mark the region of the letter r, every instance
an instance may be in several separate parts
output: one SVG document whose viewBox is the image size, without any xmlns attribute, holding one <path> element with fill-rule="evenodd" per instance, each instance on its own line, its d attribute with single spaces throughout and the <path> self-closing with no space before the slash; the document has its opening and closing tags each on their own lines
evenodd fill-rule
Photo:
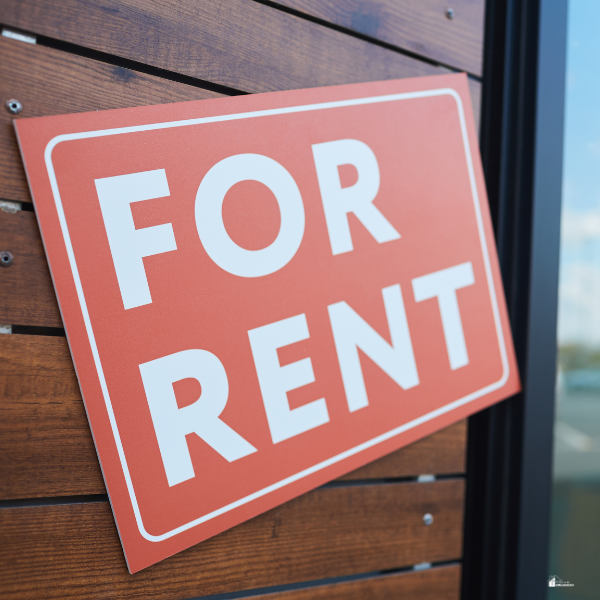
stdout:
<svg viewBox="0 0 600 600">
<path fill-rule="evenodd" d="M 379 244 L 398 239 L 400 235 L 373 203 L 378 193 L 380 185 L 380 174 L 377 159 L 370 147 L 362 141 L 351 139 L 344 139 L 312 145 L 312 151 L 333 255 L 353 251 L 353 245 L 348 220 L 348 213 L 353 213 Z M 358 180 L 353 186 L 342 188 L 338 167 L 347 164 L 354 165 L 358 174 Z"/>
<path fill-rule="evenodd" d="M 208 351 L 197 349 L 190 349 L 141 364 L 139 367 L 169 486 L 174 485 L 195 477 L 194 471 L 185 436 L 194 432 L 230 463 L 257 451 L 252 445 L 219 418 L 226 405 L 228 397 L 228 381 L 224 367 L 217 357 Z M 200 398 L 194 403 L 183 408 L 178 407 L 172 383 L 187 378 L 194 378 L 201 383 L 202 390 Z"/>
</svg>

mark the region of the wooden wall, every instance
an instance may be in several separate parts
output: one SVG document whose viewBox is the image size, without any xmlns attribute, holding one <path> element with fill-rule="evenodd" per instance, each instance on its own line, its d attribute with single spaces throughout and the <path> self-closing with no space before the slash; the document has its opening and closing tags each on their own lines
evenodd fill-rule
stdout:
<svg viewBox="0 0 600 600">
<path fill-rule="evenodd" d="M 0 106 L 0 251 L 12 252 L 13 262 L 0 270 L 0 357 L 0 598 L 146 598 L 181 599 L 208 596 L 284 600 L 354 598 L 401 598 L 459 600 L 464 507 L 466 422 L 460 423 L 132 576 L 127 572 L 81 400 L 12 127 L 11 119 L 298 88 L 462 71 L 469 72 L 474 108 L 478 115 L 482 61 L 484 0 L 304 0 L 199 2 L 190 0 L 1 0 L 0 5 L 0 91 L 0 100 L 19 99 L 24 109 L 16 116 Z M 35 44 L 6 37 L 6 30 L 27 34 Z M 435 518 L 429 527 L 422 520 L 427 512 Z"/>
</svg>

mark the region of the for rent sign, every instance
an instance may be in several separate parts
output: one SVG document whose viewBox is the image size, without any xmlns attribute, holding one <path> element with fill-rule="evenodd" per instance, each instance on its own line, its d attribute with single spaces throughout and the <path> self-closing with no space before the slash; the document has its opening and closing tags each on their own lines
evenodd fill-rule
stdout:
<svg viewBox="0 0 600 600">
<path fill-rule="evenodd" d="M 465 75 L 454 75 L 288 92 L 17 121 L 16 128 L 81 389 L 129 568 L 135 572 L 517 392 L 519 387 Z"/>
</svg>

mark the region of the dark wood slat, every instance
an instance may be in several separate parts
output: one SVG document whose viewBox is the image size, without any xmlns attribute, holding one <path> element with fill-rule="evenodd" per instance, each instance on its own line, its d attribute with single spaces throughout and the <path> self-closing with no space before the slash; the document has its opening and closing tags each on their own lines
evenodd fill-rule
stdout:
<svg viewBox="0 0 600 600">
<path fill-rule="evenodd" d="M 464 481 L 456 479 L 429 483 L 407 483 L 318 489 L 131 576 L 127 570 L 108 503 L 73 504 L 22 508 L 0 509 L 0 568 L 3 594 L 7 597 L 23 599 L 34 598 L 184 598 L 401 567 L 419 563 L 460 559 L 462 549 L 462 525 Z M 426 511 L 434 516 L 433 524 L 425 527 L 422 518 Z"/>
<path fill-rule="evenodd" d="M 98 494 L 106 493 L 67 344 L 66 338 L 20 335 L 0 335 L 0 479 L 0 499 Z M 466 440 L 466 423 L 462 422 L 385 457 L 352 473 L 342 479 L 380 479 L 427 474 L 457 473 L 464 472 Z"/>
<path fill-rule="evenodd" d="M 454 0 L 450 2 L 442 0 L 363 0 L 275 0 L 280 4 L 328 22 L 382 41 L 478 76 L 482 75 L 482 66 L 485 4 L 484 0 Z M 451 6 L 454 11 L 454 19 L 449 19 L 445 11 Z"/>
<path fill-rule="evenodd" d="M 63 326 L 57 302 L 34 212 L 19 211 L 13 214 L 0 210 L 0 251 L 9 251 L 13 256 L 12 264 L 0 270 L 0 324 L 58 327 Z"/>
<path fill-rule="evenodd" d="M 0 94 L 2 98 L 17 98 L 24 107 L 18 118 L 22 118 L 117 108 L 219 97 L 217 93 L 91 60 L 37 45 L 31 45 L 0 37 Z M 0 118 L 0 198 L 24 202 L 31 201 L 12 125 L 13 115 L 2 109 Z M 417 61 L 412 61 L 409 67 L 396 66 L 387 78 L 447 72 L 441 69 L 435 69 Z M 473 106 L 477 119 L 479 114 L 480 83 L 470 79 L 470 84 Z M 372 77 L 365 72 L 360 80 L 386 78 L 386 73 L 374 65 Z M 337 83 L 355 81 L 351 76 L 338 75 Z M 289 82 L 289 87 L 302 87 L 300 83 Z M 4 5 L 0 2 L 0 14 Z"/>
<path fill-rule="evenodd" d="M 23 104 L 23 110 L 18 117 L 32 117 L 90 111 L 220 97 L 216 93 L 184 84 L 177 83 L 48 48 L 0 38 L 0 99 L 2 103 L 9 98 L 16 98 Z M 0 112 L 0 198 L 24 202 L 31 201 L 12 123 L 13 115 L 2 106 Z"/>
<path fill-rule="evenodd" d="M 50 0 L 4 0 L 0 5 L 0 22 L 191 76 L 250 92 L 257 92 L 445 73 L 445 69 L 433 66 L 248 0 L 230 0 L 226 3 L 148 3 L 138 0 L 116 3 L 109 0 L 68 0 L 57 5 Z M 74 60 L 69 69 L 60 69 L 40 58 L 32 71 L 9 54 L 2 62 L 0 74 L 8 96 L 17 97 L 16 91 L 20 92 L 25 108 L 21 116 L 51 114 L 173 101 L 178 94 L 174 91 L 169 99 L 154 98 L 151 89 L 144 90 L 151 98 L 134 101 L 121 97 L 110 89 L 98 89 L 95 80 L 89 88 L 98 90 L 88 98 L 85 78 L 75 87 L 62 80 L 68 75 L 72 85 L 83 59 Z M 42 94 L 43 110 L 35 107 L 38 98 L 30 98 L 29 88 L 36 83 L 21 77 L 24 71 L 50 83 L 49 90 L 58 90 L 57 94 Z M 7 183 L 5 188 L 0 187 L 0 197 L 26 201 L 23 185 L 18 186 L 19 196 Z M 475 114 L 479 114 L 480 84 L 474 80 L 471 84 Z M 33 48 L 15 41 L 27 60 L 36 61 Z M 123 73 L 113 67 L 107 67 L 108 77 L 118 82 Z M 175 90 L 186 86 L 163 81 L 163 88 Z M 145 84 L 151 88 L 152 77 Z M 82 96 L 83 102 L 75 107 Z"/>
<path fill-rule="evenodd" d="M 356 581 L 313 587 L 300 590 L 253 596 L 253 600 L 363 600 L 367 599 L 388 600 L 397 600 L 403 598 L 414 600 L 460 600 L 461 568 L 459 564 L 450 566 L 433 568 L 423 571 L 404 572 L 397 574 L 375 577 Z"/>
<path fill-rule="evenodd" d="M 434 474 L 439 475 L 465 473 L 466 466 L 467 421 L 464 420 L 395 452 L 375 461 L 340 478 L 342 480 L 352 480 L 385 479 L 407 477 L 425 474 Z"/>
<path fill-rule="evenodd" d="M 142 0 L 65 0 L 58 4 L 50 0 L 4 0 L 0 6 L 0 22 L 8 25 L 222 85 L 251 93 L 438 74 L 446 70 L 249 0 L 230 0 L 218 3 L 197 3 L 180 0 L 147 3 Z"/>
<path fill-rule="evenodd" d="M 0 335 L 0 499 L 48 496 L 105 493 L 104 485 L 66 339 L 36 336 Z"/>
</svg>

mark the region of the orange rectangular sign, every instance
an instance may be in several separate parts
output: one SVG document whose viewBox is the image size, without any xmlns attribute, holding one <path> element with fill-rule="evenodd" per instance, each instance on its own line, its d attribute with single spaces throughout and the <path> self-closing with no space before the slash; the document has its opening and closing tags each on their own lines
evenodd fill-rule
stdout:
<svg viewBox="0 0 600 600">
<path fill-rule="evenodd" d="M 22 120 L 15 125 L 75 366 L 129 570 L 135 572 L 463 418 L 520 390 L 465 75 L 449 75 Z"/>
</svg>

